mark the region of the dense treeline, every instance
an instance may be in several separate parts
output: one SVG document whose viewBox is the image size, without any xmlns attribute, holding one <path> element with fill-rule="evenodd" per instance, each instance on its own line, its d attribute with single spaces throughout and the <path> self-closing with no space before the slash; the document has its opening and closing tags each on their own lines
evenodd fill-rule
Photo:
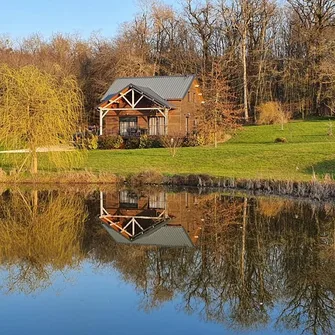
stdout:
<svg viewBox="0 0 335 335">
<path fill-rule="evenodd" d="M 196 73 L 202 85 L 204 94 L 215 96 L 218 80 L 229 86 L 245 118 L 256 119 L 257 105 L 269 101 L 279 101 L 296 116 L 329 114 L 334 111 L 335 73 L 333 65 L 335 60 L 335 0 L 288 0 L 284 2 L 277 0 L 183 0 L 183 5 L 177 10 L 161 2 L 147 3 L 132 21 L 121 26 L 117 35 L 108 38 L 93 34 L 90 39 L 83 39 L 77 36 L 57 34 L 47 40 L 37 35 L 28 37 L 16 44 L 8 38 L 0 39 L 0 61 L 15 66 L 33 64 L 48 72 L 75 76 L 84 92 L 86 112 L 90 116 L 100 97 L 115 77 L 126 76 L 157 75 Z"/>
</svg>

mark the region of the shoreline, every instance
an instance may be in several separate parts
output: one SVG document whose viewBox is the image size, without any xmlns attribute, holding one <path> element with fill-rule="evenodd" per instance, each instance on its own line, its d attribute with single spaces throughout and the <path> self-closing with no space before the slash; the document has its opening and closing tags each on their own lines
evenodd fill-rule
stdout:
<svg viewBox="0 0 335 335">
<path fill-rule="evenodd" d="M 287 180 L 265 179 L 252 179 L 228 177 L 217 177 L 204 174 L 193 174 L 165 176 L 155 171 L 148 171 L 126 177 L 117 175 L 110 173 L 94 173 L 85 171 L 83 172 L 78 172 L 47 174 L 39 174 L 35 176 L 20 175 L 10 176 L 4 175 L 0 176 L 0 184 L 11 186 L 12 185 L 19 186 L 64 185 L 74 186 L 78 185 L 94 185 L 98 186 L 115 184 L 125 184 L 131 187 L 138 187 L 152 185 L 157 185 L 179 187 L 194 187 L 204 189 L 210 189 L 243 190 L 257 194 L 267 195 L 288 196 L 296 198 L 306 198 L 319 201 L 335 199 L 335 180 L 313 180 L 309 181 Z"/>
</svg>

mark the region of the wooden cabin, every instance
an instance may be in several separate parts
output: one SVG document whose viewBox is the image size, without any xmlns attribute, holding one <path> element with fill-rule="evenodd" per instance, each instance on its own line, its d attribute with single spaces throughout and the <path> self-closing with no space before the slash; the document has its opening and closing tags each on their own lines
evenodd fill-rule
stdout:
<svg viewBox="0 0 335 335">
<path fill-rule="evenodd" d="M 151 135 L 177 135 L 184 136 L 190 134 L 195 128 L 197 123 L 196 112 L 204 101 L 200 91 L 198 82 L 194 75 L 165 76 L 122 78 L 116 79 L 101 99 L 101 103 L 98 107 L 99 111 L 99 135 L 120 135 L 124 137 L 140 136 L 144 134 Z"/>
<path fill-rule="evenodd" d="M 197 195 L 191 195 L 184 193 L 169 194 L 162 191 L 148 194 L 147 195 L 134 193 L 127 189 L 123 189 L 119 191 L 104 193 L 100 192 L 100 219 L 104 227 L 116 242 L 124 244 L 151 245 L 156 245 L 170 247 L 193 247 L 197 242 L 201 229 L 201 219 L 193 215 L 193 210 L 197 205 Z"/>
</svg>

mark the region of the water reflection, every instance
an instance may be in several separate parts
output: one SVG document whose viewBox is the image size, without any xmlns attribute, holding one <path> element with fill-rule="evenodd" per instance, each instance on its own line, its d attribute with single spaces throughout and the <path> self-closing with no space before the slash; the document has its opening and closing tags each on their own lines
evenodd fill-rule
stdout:
<svg viewBox="0 0 335 335">
<path fill-rule="evenodd" d="M 276 323 L 277 328 L 298 329 L 312 333 L 331 333 L 334 320 L 335 265 L 334 250 L 334 208 L 329 205 L 319 205 L 289 200 L 224 196 L 219 194 L 202 195 L 185 193 L 166 193 L 160 197 L 162 206 L 173 219 L 174 223 L 182 226 L 196 245 L 196 249 L 182 248 L 122 248 L 122 252 L 115 257 L 114 264 L 128 281 L 132 281 L 143 295 L 142 308 L 149 310 L 155 308 L 178 295 L 182 295 L 182 308 L 189 313 L 198 313 L 202 319 L 228 324 L 232 327 L 241 328 L 260 327 L 270 322 L 270 316 L 274 307 L 280 303 L 283 307 Z M 101 204 L 109 209 L 104 213 L 118 213 L 123 216 L 130 215 L 123 224 L 124 228 L 133 217 L 139 216 L 153 204 L 152 194 L 133 194 L 126 202 L 123 193 L 105 194 Z M 129 211 L 129 202 L 133 208 Z M 113 235 L 116 242 L 120 241 Z"/>
<path fill-rule="evenodd" d="M 6 270 L 8 274 L 4 286 L 8 292 L 15 291 L 21 291 L 29 293 L 45 288 L 52 283 L 51 277 L 54 272 L 71 268 L 79 264 L 84 257 L 81 245 L 81 241 L 84 231 L 84 221 L 86 216 L 84 208 L 84 199 L 69 193 L 59 193 L 44 191 L 22 191 L 18 189 L 12 191 L 6 191 L 0 197 L 0 261 L 2 268 Z"/>
<path fill-rule="evenodd" d="M 153 193 L 147 195 L 141 194 L 137 194 L 128 189 L 123 189 L 118 192 L 112 193 L 107 193 L 104 199 L 104 194 L 100 191 L 100 218 L 104 227 L 117 243 L 145 245 L 152 245 L 168 247 L 193 247 L 195 239 L 198 238 L 197 232 L 189 231 L 191 224 L 186 224 L 174 215 L 175 206 L 180 204 L 180 200 L 176 202 L 171 199 L 167 200 L 167 195 L 164 191 Z M 169 207 L 172 206 L 171 212 Z"/>
<path fill-rule="evenodd" d="M 84 260 L 88 260 L 98 267 L 112 267 L 120 273 L 124 281 L 133 284 L 141 298 L 141 310 L 155 310 L 164 303 L 178 298 L 178 308 L 190 314 L 196 314 L 203 320 L 222 324 L 235 329 L 261 328 L 272 323 L 276 329 L 291 329 L 294 333 L 333 334 L 335 315 L 334 304 L 335 282 L 335 234 L 334 207 L 330 204 L 319 204 L 284 199 L 243 196 L 236 197 L 217 193 L 205 194 L 156 190 L 131 190 L 123 188 L 108 191 L 91 193 L 86 199 L 78 193 L 49 191 L 38 192 L 8 191 L 3 193 L 0 198 L 0 259 L 2 267 L 9 271 L 7 289 L 31 292 L 49 285 L 53 271 L 76 267 Z"/>
</svg>

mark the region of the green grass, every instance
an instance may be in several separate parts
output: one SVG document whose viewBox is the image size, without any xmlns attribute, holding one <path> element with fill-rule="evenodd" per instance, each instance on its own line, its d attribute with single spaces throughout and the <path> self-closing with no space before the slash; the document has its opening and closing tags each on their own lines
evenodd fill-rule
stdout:
<svg viewBox="0 0 335 335">
<path fill-rule="evenodd" d="M 108 151 L 90 151 L 88 157 L 87 166 L 95 171 L 103 170 L 121 174 L 135 173 L 145 170 L 152 169 L 167 174 L 177 174 L 204 173 L 217 176 L 226 176 L 252 178 L 264 178 L 310 180 L 314 170 L 316 174 L 322 177 L 326 174 L 335 174 L 335 138 L 327 135 L 329 121 L 300 121 L 287 124 L 282 132 L 279 125 L 263 126 L 250 126 L 246 127 L 227 143 L 220 144 L 217 149 L 211 147 L 179 148 L 176 157 L 171 157 L 167 149 L 120 150 Z M 284 137 L 289 141 L 286 143 L 274 143 L 275 137 Z"/>
<path fill-rule="evenodd" d="M 327 135 L 329 121 L 324 120 L 295 121 L 285 125 L 282 132 L 279 125 L 263 126 L 247 126 L 228 142 L 220 144 L 216 149 L 212 147 L 179 148 L 175 157 L 171 157 L 167 149 L 110 150 L 105 151 L 101 150 L 89 151 L 85 162 L 81 168 L 90 170 L 94 172 L 109 172 L 121 175 L 141 172 L 147 170 L 155 170 L 167 175 L 178 174 L 195 174 L 202 173 L 217 176 L 248 178 L 263 178 L 305 180 L 311 180 L 314 171 L 321 179 L 326 174 L 335 175 L 335 138 Z M 275 137 L 285 137 L 288 143 L 274 143 Z"/>
</svg>

